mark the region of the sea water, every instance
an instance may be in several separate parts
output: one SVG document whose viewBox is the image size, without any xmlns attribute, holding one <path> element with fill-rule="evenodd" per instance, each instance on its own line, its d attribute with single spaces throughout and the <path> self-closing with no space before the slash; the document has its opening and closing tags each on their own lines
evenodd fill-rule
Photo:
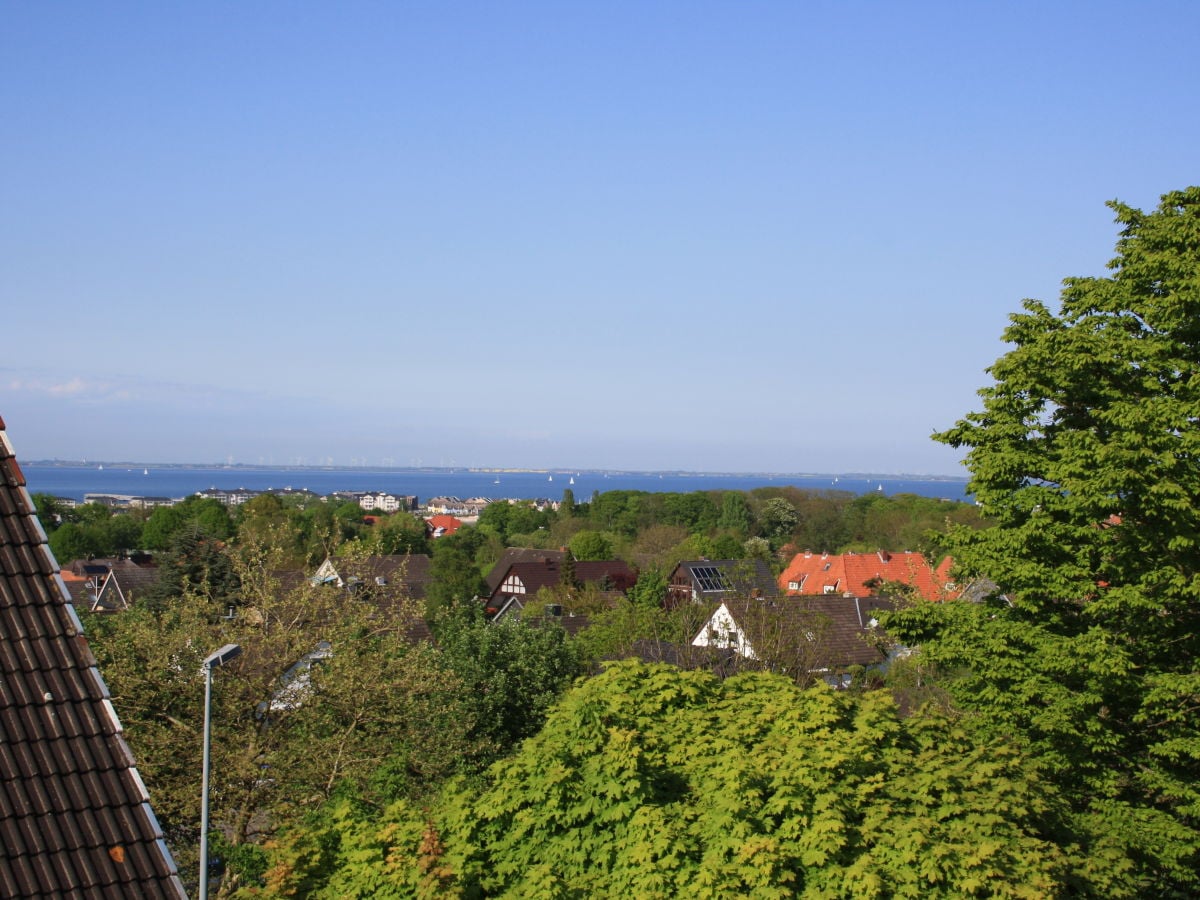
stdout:
<svg viewBox="0 0 1200 900">
<path fill-rule="evenodd" d="M 339 491 L 385 492 L 397 495 L 413 495 L 423 502 L 434 497 L 513 499 L 560 499 L 567 488 L 578 502 L 588 500 L 594 492 L 621 490 L 682 493 L 715 490 L 749 491 L 756 488 L 792 486 L 810 491 L 837 490 L 853 493 L 911 494 L 954 500 L 967 500 L 965 478 L 904 475 L 836 474 L 764 474 L 665 472 L 626 472 L 583 470 L 504 471 L 464 469 L 436 469 L 209 466 L 163 466 L 107 463 L 84 465 L 22 463 L 29 491 L 82 501 L 87 493 L 156 497 L 179 499 L 210 488 L 261 490 L 290 488 L 326 495 Z"/>
</svg>

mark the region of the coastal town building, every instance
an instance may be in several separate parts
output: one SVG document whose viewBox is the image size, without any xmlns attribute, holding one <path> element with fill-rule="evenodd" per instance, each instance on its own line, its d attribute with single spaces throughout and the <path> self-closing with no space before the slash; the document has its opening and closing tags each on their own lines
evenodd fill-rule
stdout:
<svg viewBox="0 0 1200 900">
<path fill-rule="evenodd" d="M 488 498 L 479 497 L 467 499 L 452 497 L 441 496 L 432 498 L 425 503 L 424 509 L 427 514 L 436 515 L 450 515 L 460 517 L 478 516 L 486 506 L 493 501 Z"/>
</svg>

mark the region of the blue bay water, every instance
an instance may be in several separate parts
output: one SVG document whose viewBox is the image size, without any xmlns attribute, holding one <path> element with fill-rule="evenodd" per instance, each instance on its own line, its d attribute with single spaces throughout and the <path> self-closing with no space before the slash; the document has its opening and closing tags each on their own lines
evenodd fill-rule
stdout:
<svg viewBox="0 0 1200 900">
<path fill-rule="evenodd" d="M 841 490 L 856 494 L 877 492 L 889 495 L 904 493 L 966 501 L 965 479 L 885 475 L 777 475 L 757 474 L 558 471 L 485 471 L 454 469 L 410 469 L 144 466 L 140 465 L 55 465 L 30 463 L 21 465 L 30 491 L 83 500 L 86 493 L 182 498 L 210 488 L 260 490 L 290 488 L 324 495 L 339 491 L 377 491 L 416 496 L 423 502 L 436 496 L 503 499 L 561 498 L 564 489 L 571 488 L 577 501 L 585 501 L 596 491 L 628 490 L 683 493 L 710 490 L 751 490 L 761 487 L 792 486 L 807 490 Z"/>
</svg>

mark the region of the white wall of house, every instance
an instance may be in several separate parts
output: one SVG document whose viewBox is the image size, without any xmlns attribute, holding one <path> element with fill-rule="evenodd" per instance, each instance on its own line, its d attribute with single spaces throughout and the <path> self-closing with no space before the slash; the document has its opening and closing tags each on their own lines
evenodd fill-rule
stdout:
<svg viewBox="0 0 1200 900">
<path fill-rule="evenodd" d="M 714 647 L 724 649 L 733 649 L 741 656 L 751 659 L 757 658 L 753 648 L 742 629 L 738 626 L 726 605 L 722 603 L 692 642 L 693 647 Z"/>
</svg>

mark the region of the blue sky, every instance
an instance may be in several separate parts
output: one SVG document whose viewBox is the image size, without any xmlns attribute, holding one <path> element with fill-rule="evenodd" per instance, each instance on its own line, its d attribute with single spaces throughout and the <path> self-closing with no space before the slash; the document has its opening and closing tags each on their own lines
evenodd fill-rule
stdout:
<svg viewBox="0 0 1200 900">
<path fill-rule="evenodd" d="M 310 3 L 100 4 L 5 4 L 0 32 L 0 305 L 4 310 L 0 410 L 20 457 L 197 461 L 430 464 L 960 474 L 959 454 L 928 439 L 976 406 L 1008 317 L 1026 296 L 1056 304 L 1062 278 L 1102 273 L 1117 237 L 1106 199 L 1152 208 L 1161 193 L 1197 182 L 1199 59 L 1187 42 L 1200 28 L 1200 5 L 1183 3 Z"/>
</svg>

